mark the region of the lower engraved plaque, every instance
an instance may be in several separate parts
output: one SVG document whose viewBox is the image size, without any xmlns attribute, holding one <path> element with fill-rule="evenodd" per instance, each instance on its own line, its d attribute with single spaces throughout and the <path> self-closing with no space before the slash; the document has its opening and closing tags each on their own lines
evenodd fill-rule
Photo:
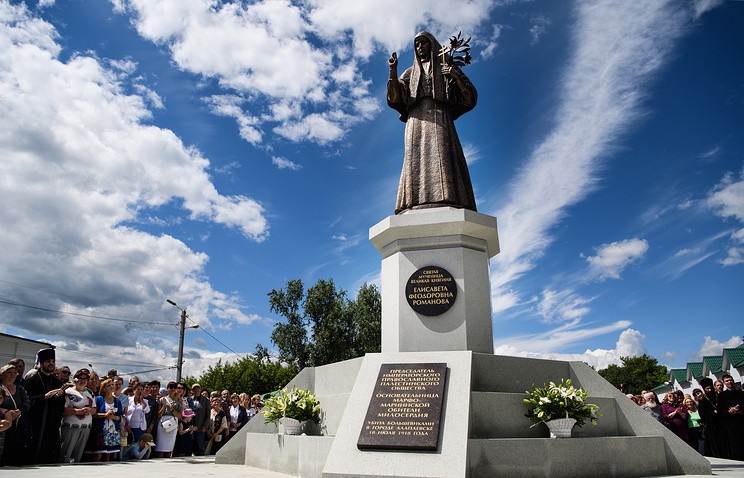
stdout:
<svg viewBox="0 0 744 478">
<path fill-rule="evenodd" d="M 382 364 L 357 444 L 358 449 L 381 449 L 404 450 L 437 451 L 438 445 L 447 369 L 446 363 L 407 363 L 403 364 Z"/>
</svg>

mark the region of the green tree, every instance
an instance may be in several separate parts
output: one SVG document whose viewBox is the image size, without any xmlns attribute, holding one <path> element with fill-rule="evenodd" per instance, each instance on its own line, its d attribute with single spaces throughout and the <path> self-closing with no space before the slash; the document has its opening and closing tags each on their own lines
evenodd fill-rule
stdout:
<svg viewBox="0 0 744 478">
<path fill-rule="evenodd" d="M 205 389 L 212 391 L 228 389 L 232 392 L 254 394 L 262 394 L 280 389 L 290 381 L 298 373 L 296 369 L 276 361 L 271 361 L 267 349 L 259 344 L 254 355 L 241 358 L 235 363 L 218 361 L 214 366 L 210 366 L 204 374 L 197 379 L 193 377 L 187 377 L 183 380 L 189 387 L 197 382 Z"/>
<path fill-rule="evenodd" d="M 356 327 L 356 336 L 359 355 L 366 353 L 377 353 L 381 352 L 381 297 L 378 288 L 372 284 L 363 284 L 358 292 L 356 300 L 349 304 L 352 319 Z"/>
<path fill-rule="evenodd" d="M 355 326 L 349 308 L 345 290 L 337 290 L 333 281 L 320 279 L 315 285 L 308 289 L 304 305 L 304 310 L 312 328 L 312 342 L 310 346 L 310 353 L 311 363 L 316 366 L 349 359 L 358 356 L 357 352 Z"/>
<path fill-rule="evenodd" d="M 611 364 L 605 369 L 597 371 L 600 375 L 617 388 L 621 390 L 621 383 L 623 386 L 622 390 L 626 393 L 638 394 L 643 390 L 648 390 L 664 383 L 668 378 L 668 372 L 666 367 L 658 364 L 656 359 L 645 354 L 640 356 L 628 357 L 621 357 L 622 366 Z"/>
<path fill-rule="evenodd" d="M 303 369 L 308 365 L 310 357 L 309 343 L 306 329 L 307 323 L 300 311 L 300 306 L 304 296 L 304 287 L 301 279 L 289 280 L 284 289 L 274 290 L 268 293 L 269 298 L 270 310 L 286 318 L 286 323 L 277 323 L 271 335 L 271 340 L 279 349 L 279 360 L 292 366 L 299 370 Z"/>
<path fill-rule="evenodd" d="M 332 280 L 321 279 L 304 293 L 303 281 L 296 279 L 288 281 L 285 289 L 273 290 L 268 293 L 271 311 L 284 316 L 287 322 L 278 322 L 271 336 L 272 342 L 279 348 L 279 359 L 300 369 L 309 366 L 318 366 L 360 356 L 367 352 L 380 352 L 381 298 L 376 287 L 365 284 L 361 287 L 356 300 L 349 300 L 345 291 L 337 288 Z"/>
</svg>

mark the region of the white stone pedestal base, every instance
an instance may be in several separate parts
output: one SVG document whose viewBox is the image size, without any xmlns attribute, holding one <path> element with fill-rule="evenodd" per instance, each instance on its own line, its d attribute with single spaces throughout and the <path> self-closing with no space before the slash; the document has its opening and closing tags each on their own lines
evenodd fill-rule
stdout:
<svg viewBox="0 0 744 478">
<path fill-rule="evenodd" d="M 410 211 L 403 214 L 389 217 L 370 228 L 369 239 L 383 256 L 381 275 L 382 317 L 382 353 L 468 350 L 484 353 L 493 353 L 493 341 L 490 296 L 489 259 L 499 253 L 499 248 L 496 218 L 468 210 L 445 207 Z M 406 284 L 411 275 L 419 269 L 428 266 L 444 268 L 453 276 L 457 285 L 457 297 L 453 306 L 442 315 L 429 317 L 416 313 L 408 304 L 405 293 Z"/>
</svg>

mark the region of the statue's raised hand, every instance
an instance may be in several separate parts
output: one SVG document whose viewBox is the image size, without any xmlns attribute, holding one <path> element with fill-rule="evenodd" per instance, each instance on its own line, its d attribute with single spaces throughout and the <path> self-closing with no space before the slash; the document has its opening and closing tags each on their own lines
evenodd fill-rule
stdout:
<svg viewBox="0 0 744 478">
<path fill-rule="evenodd" d="M 397 69 L 398 63 L 398 61 L 397 52 L 393 52 L 390 57 L 388 61 L 389 67 L 392 69 Z"/>
</svg>

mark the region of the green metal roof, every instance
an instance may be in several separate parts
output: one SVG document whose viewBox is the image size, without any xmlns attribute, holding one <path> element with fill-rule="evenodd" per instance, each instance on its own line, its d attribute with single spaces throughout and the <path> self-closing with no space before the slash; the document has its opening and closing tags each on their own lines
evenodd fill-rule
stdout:
<svg viewBox="0 0 744 478">
<path fill-rule="evenodd" d="M 688 369 L 692 378 L 698 378 L 702 376 L 703 366 L 703 362 L 694 362 L 690 363 L 687 363 L 687 371 Z"/>
<path fill-rule="evenodd" d="M 704 362 L 707 363 L 710 373 L 717 373 L 722 372 L 722 368 L 723 358 L 722 356 L 706 356 L 702 358 Z"/>
<path fill-rule="evenodd" d="M 670 373 L 673 378 L 679 383 L 686 382 L 687 380 L 687 369 L 671 369 Z"/>
<path fill-rule="evenodd" d="M 656 392 L 662 389 L 666 388 L 670 388 L 671 386 L 669 382 L 666 382 L 662 384 L 655 387 L 651 389 L 651 391 Z"/>
<path fill-rule="evenodd" d="M 729 359 L 731 366 L 735 367 L 739 367 L 744 365 L 744 347 L 740 346 L 736 348 L 728 348 L 724 349 L 723 353 L 727 355 Z"/>
</svg>

